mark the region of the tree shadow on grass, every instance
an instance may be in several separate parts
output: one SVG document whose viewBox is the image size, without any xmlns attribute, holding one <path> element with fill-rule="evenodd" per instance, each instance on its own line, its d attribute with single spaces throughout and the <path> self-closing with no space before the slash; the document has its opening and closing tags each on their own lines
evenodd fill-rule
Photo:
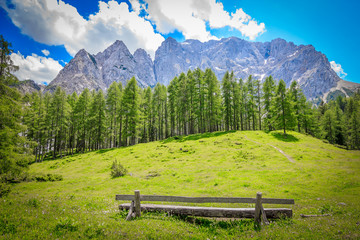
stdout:
<svg viewBox="0 0 360 240">
<path fill-rule="evenodd" d="M 283 133 L 275 132 L 271 132 L 271 135 L 275 137 L 278 140 L 285 142 L 298 142 L 299 140 L 298 138 L 290 134 L 288 134 L 284 135 Z"/>
<path fill-rule="evenodd" d="M 162 143 L 177 142 L 179 142 L 192 141 L 206 138 L 215 137 L 223 135 L 230 133 L 235 132 L 235 130 L 232 131 L 212 132 L 196 134 L 185 136 L 176 136 L 168 138 L 162 141 Z"/>
<path fill-rule="evenodd" d="M 108 152 L 117 149 L 115 148 L 111 148 L 107 149 L 101 149 L 96 151 L 97 154 L 100 154 Z"/>
<path fill-rule="evenodd" d="M 179 220 L 183 221 L 199 226 L 211 229 L 221 228 L 222 229 L 241 228 L 244 230 L 249 230 L 253 229 L 254 223 L 255 222 L 251 219 L 225 219 L 221 218 L 221 219 L 214 218 L 208 219 L 210 218 L 197 217 L 189 216 L 177 215 L 179 216 L 174 215 L 173 217 Z"/>
</svg>

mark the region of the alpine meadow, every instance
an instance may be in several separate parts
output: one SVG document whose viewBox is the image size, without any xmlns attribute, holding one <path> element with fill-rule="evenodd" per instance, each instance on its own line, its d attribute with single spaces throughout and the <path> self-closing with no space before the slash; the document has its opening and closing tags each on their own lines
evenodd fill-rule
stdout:
<svg viewBox="0 0 360 240">
<path fill-rule="evenodd" d="M 291 25 L 291 35 L 284 34 L 287 25 L 270 19 L 264 8 L 274 11 L 276 4 L 264 3 L 261 7 L 245 1 L 238 7 L 232 2 L 210 0 L 166 3 L 162 0 L 150 1 L 102 1 L 91 3 L 46 0 L 26 1 L 0 1 L 0 17 L 5 24 L 0 36 L 0 239 L 340 239 L 360 239 L 360 84 L 349 81 L 341 65 L 329 60 L 319 49 L 334 57 L 337 53 L 326 48 L 320 34 L 307 35 L 311 32 Z M 295 37 L 299 44 L 273 37 Z M 356 71 L 345 61 L 350 76 L 356 76 Z M 301 44 L 316 38 L 317 47 Z M 309 16 L 318 12 L 309 7 Z M 248 9 L 258 20 L 245 13 Z M 276 6 L 285 12 L 289 8 Z"/>
</svg>

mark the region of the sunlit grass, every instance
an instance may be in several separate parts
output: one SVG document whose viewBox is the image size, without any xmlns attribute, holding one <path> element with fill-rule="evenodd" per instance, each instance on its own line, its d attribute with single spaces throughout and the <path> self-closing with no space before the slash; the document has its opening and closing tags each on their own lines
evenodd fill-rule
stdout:
<svg viewBox="0 0 360 240">
<path fill-rule="evenodd" d="M 360 152 L 341 149 L 317 139 L 292 131 L 285 139 L 280 132 L 268 133 L 257 131 L 244 132 L 222 132 L 194 135 L 116 149 L 101 150 L 34 164 L 30 168 L 30 173 L 42 173 L 61 174 L 64 181 L 50 182 L 31 182 L 14 185 L 9 196 L 0 200 L 0 238 L 38 239 L 61 238 L 124 238 L 128 239 L 139 238 L 193 238 L 198 239 L 215 238 L 282 238 L 327 239 L 350 238 L 360 238 L 359 222 L 360 172 Z M 115 194 L 132 194 L 137 188 L 143 194 L 194 196 L 243 197 L 255 197 L 256 192 L 262 191 L 264 197 L 285 198 L 295 198 L 294 218 L 290 220 L 276 221 L 259 231 L 255 231 L 251 220 L 219 221 L 204 219 L 182 219 L 161 214 L 145 214 L 139 219 L 128 222 L 124 221 L 126 213 L 118 211 Z M 125 177 L 112 178 L 110 174 L 112 162 L 117 159 L 129 171 Z M 207 206 L 254 207 L 250 204 L 205 204 Z M 331 216 L 306 219 L 301 219 L 300 214 L 326 214 Z M 272 146 L 279 148 L 294 159 L 294 164 Z"/>
</svg>

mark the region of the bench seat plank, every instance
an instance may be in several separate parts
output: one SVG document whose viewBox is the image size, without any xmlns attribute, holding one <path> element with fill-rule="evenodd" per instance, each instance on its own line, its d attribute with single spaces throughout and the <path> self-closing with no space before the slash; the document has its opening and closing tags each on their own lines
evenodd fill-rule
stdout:
<svg viewBox="0 0 360 240">
<path fill-rule="evenodd" d="M 256 203 L 256 199 L 254 198 L 227 197 L 194 197 L 172 196 L 150 195 L 140 195 L 140 201 L 148 201 L 171 202 L 176 202 L 199 203 Z M 286 199 L 266 198 L 262 198 L 262 204 L 294 204 L 294 199 Z M 116 200 L 121 200 L 125 201 L 130 200 L 130 201 L 135 199 L 134 195 L 116 195 Z"/>
<path fill-rule="evenodd" d="M 151 204 L 141 204 L 141 211 L 145 211 L 156 212 L 156 211 L 167 212 L 174 215 L 184 215 L 204 217 L 235 218 L 254 218 L 255 214 L 255 208 L 228 208 L 206 207 L 184 206 L 169 205 Z M 283 217 L 292 217 L 292 209 L 282 208 L 265 208 L 266 217 L 271 219 Z M 118 206 L 120 210 L 126 210 L 130 209 L 130 203 L 125 203 Z"/>
</svg>

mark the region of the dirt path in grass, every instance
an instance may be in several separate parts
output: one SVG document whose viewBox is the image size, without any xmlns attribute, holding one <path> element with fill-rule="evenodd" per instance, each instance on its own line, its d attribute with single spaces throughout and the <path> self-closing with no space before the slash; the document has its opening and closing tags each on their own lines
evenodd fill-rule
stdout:
<svg viewBox="0 0 360 240">
<path fill-rule="evenodd" d="M 278 151 L 287 158 L 290 162 L 295 163 L 295 160 L 290 156 L 280 149 L 270 144 L 266 144 L 272 147 Z M 245 138 L 250 141 L 260 145 L 264 145 L 263 144 L 254 140 L 250 139 L 245 135 L 244 136 Z"/>
</svg>

